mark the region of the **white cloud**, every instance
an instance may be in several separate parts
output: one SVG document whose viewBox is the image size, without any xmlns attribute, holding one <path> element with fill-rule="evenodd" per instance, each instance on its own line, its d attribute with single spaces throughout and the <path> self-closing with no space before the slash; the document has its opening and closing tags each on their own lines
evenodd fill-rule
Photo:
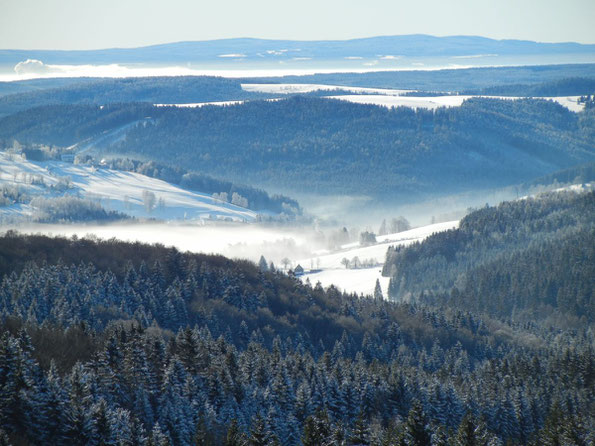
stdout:
<svg viewBox="0 0 595 446">
<path fill-rule="evenodd" d="M 35 74 L 47 74 L 53 71 L 52 67 L 43 63 L 42 61 L 34 59 L 28 59 L 15 65 L 14 70 L 18 75 Z"/>
<path fill-rule="evenodd" d="M 246 55 L 241 53 L 233 53 L 229 54 L 223 54 L 217 56 L 220 58 L 241 58 L 246 57 Z"/>
</svg>

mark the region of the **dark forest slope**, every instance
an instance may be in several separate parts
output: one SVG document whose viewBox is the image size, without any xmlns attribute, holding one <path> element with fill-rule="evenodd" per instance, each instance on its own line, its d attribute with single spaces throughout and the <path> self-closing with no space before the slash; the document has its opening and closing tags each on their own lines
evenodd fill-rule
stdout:
<svg viewBox="0 0 595 446">
<path fill-rule="evenodd" d="M 557 312 L 592 323 L 595 319 L 595 192 L 581 194 L 571 193 L 556 193 L 532 199 L 525 199 L 475 211 L 462 220 L 459 229 L 433 235 L 422 243 L 389 251 L 383 273 L 391 276 L 390 293 L 395 300 L 424 292 L 423 300 L 436 303 L 442 301 L 454 306 L 502 317 L 518 316 L 524 312 L 528 318 L 547 317 Z"/>
<path fill-rule="evenodd" d="M 427 445 L 431 436 L 453 443 L 469 437 L 513 444 L 565 444 L 573 438 L 587 444 L 592 426 L 594 363 L 590 330 L 547 330 L 536 324 L 521 327 L 479 317 L 467 311 L 405 305 L 342 294 L 331 288 L 312 287 L 282 273 L 259 270 L 254 264 L 205 255 L 184 254 L 170 248 L 108 241 L 54 239 L 10 233 L 0 237 L 2 280 L 0 296 L 0 438 L 7 443 L 6 433 L 14 444 L 109 444 L 160 445 L 224 444 L 225 439 L 256 444 L 264 438 L 286 445 L 321 445 L 347 438 L 350 444 L 370 444 L 373 440 L 390 444 L 409 444 L 412 431 Z"/>
<path fill-rule="evenodd" d="M 205 76 L 177 76 L 171 77 L 129 78 L 119 79 L 65 79 L 38 81 L 32 86 L 38 87 L 33 90 L 19 93 L 0 96 L 0 116 L 4 116 L 35 107 L 52 104 L 92 104 L 103 105 L 113 103 L 129 102 L 168 103 L 192 103 L 237 100 L 256 99 L 268 97 L 268 95 L 243 91 L 239 80 Z M 27 81 L 22 88 L 30 88 L 32 81 Z M 0 93 L 2 87 L 0 83 Z"/>
<path fill-rule="evenodd" d="M 462 107 L 430 111 L 402 108 L 388 109 L 317 98 L 296 97 L 276 102 L 255 101 L 235 106 L 194 109 L 158 108 L 137 104 L 103 107 L 62 105 L 32 109 L 0 120 L 0 138 L 15 138 L 19 141 L 68 145 L 108 128 L 150 116 L 128 131 L 125 139 L 103 150 L 140 158 L 148 158 L 261 186 L 292 190 L 328 193 L 366 194 L 385 199 L 408 199 L 439 190 L 443 193 L 514 184 L 527 181 L 564 168 L 591 161 L 595 158 L 592 135 L 592 109 L 577 115 L 551 101 L 535 100 L 508 101 L 481 99 L 468 100 Z"/>
</svg>

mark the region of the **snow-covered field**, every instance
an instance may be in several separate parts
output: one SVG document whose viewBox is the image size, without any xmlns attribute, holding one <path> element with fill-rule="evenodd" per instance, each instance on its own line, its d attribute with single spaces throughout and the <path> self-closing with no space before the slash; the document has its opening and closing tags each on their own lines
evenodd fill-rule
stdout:
<svg viewBox="0 0 595 446">
<path fill-rule="evenodd" d="M 585 107 L 585 103 L 578 103 L 579 96 L 569 96 L 565 97 L 547 97 L 543 99 L 553 100 L 554 101 L 574 112 L 579 112 L 583 111 Z"/>
<path fill-rule="evenodd" d="M 416 109 L 421 108 L 433 110 L 440 107 L 456 107 L 461 106 L 464 101 L 473 97 L 481 97 L 512 100 L 521 99 L 517 97 L 485 96 L 470 96 L 466 95 L 421 97 L 389 95 L 339 95 L 327 97 L 347 101 L 355 103 L 376 105 L 388 107 L 398 107 L 402 106 Z M 568 97 L 546 97 L 540 98 L 554 101 L 574 112 L 581 112 L 584 108 L 584 104 L 578 104 L 578 96 L 572 96 Z"/>
<path fill-rule="evenodd" d="M 250 90 L 275 94 L 300 94 L 320 90 L 332 93 L 336 88 L 356 92 L 367 92 L 371 94 L 336 95 L 322 96 L 331 99 L 336 99 L 354 103 L 383 106 L 388 108 L 399 107 L 420 108 L 434 110 L 440 107 L 459 107 L 465 100 L 475 97 L 480 97 L 512 100 L 521 99 L 517 97 L 455 95 L 421 97 L 415 96 L 399 96 L 408 90 L 383 90 L 388 93 L 376 93 L 366 90 L 374 90 L 379 92 L 383 89 L 373 89 L 354 87 L 336 87 L 327 85 L 291 84 L 248 84 L 252 85 L 276 86 L 269 91 L 265 88 Z M 568 96 L 566 97 L 543 97 L 542 99 L 554 101 L 576 113 L 584 110 L 584 104 L 578 103 L 579 96 Z M 246 101 L 227 101 L 196 103 L 154 104 L 159 107 L 168 106 L 198 108 L 205 106 L 223 106 L 241 104 Z M 266 101 L 278 101 L 284 98 L 273 98 Z"/>
<path fill-rule="evenodd" d="M 324 97 L 356 103 L 382 106 L 390 108 L 403 106 L 416 109 L 420 108 L 433 110 L 440 107 L 459 107 L 465 100 L 475 97 L 516 100 L 520 97 L 465 95 L 453 95 L 421 97 L 415 96 L 403 96 L 404 94 L 416 90 L 408 90 L 373 88 L 331 85 L 327 84 L 288 84 L 284 83 L 272 84 L 254 84 L 246 83 L 241 85 L 244 91 L 283 95 L 302 94 L 317 91 L 329 92 L 329 95 Z M 559 97 L 546 97 L 540 98 L 554 101 L 574 112 L 581 112 L 584 108 L 584 104 L 578 104 L 579 96 L 563 96 Z M 245 101 L 230 101 L 195 103 L 163 104 L 154 104 L 158 106 L 199 107 L 210 105 L 219 106 L 240 104 Z M 333 95 L 337 90 L 347 92 L 353 92 L 353 95 Z M 281 100 L 277 98 L 268 101 Z"/>
<path fill-rule="evenodd" d="M 475 97 L 515 100 L 521 97 L 466 95 L 424 96 L 403 96 L 404 94 L 416 90 L 404 90 L 342 86 L 323 84 L 240 84 L 245 91 L 280 95 L 285 96 L 293 94 L 303 94 L 317 91 L 328 92 L 328 96 L 322 97 L 336 99 L 354 103 L 383 106 L 388 108 L 399 107 L 419 108 L 433 110 L 442 107 L 459 107 L 465 100 Z M 578 103 L 579 96 L 561 96 L 559 97 L 545 97 L 539 98 L 554 101 L 574 112 L 584 111 L 584 104 Z M 220 106 L 240 104 L 246 101 L 230 101 L 195 103 L 165 104 L 154 104 L 158 106 L 201 107 L 210 105 Z M 351 92 L 355 94 L 335 95 L 336 91 Z M 275 98 L 268 101 L 277 101 L 283 98 Z"/>
<path fill-rule="evenodd" d="M 392 96 L 398 96 L 415 90 L 406 90 L 390 89 L 372 88 L 345 86 L 341 86 L 322 84 L 250 84 L 246 83 L 241 85 L 242 89 L 246 91 L 274 94 L 295 94 L 308 93 L 316 91 L 329 91 L 338 90 L 359 93 L 378 94 Z"/>
<path fill-rule="evenodd" d="M 18 185 L 28 190 L 31 195 L 53 196 L 62 195 L 52 191 L 51 186 L 55 186 L 61 181 L 69 181 L 71 186 L 67 193 L 99 201 L 105 209 L 119 211 L 135 217 L 171 220 L 230 219 L 236 221 L 255 221 L 256 213 L 250 210 L 215 199 L 208 195 L 186 190 L 161 180 L 134 173 L 54 161 L 42 162 L 30 162 L 0 151 L 0 184 Z M 150 212 L 146 211 L 144 195 L 151 194 L 155 195 L 155 208 Z M 0 213 L 15 213 L 14 206 L 0 207 Z M 28 206 L 19 206 L 19 211 L 25 213 L 32 211 Z"/>
<path fill-rule="evenodd" d="M 542 189 L 541 191 L 537 185 L 538 190 L 537 191 L 521 197 L 517 198 L 517 200 L 525 200 L 530 198 L 534 198 L 542 193 L 547 192 L 568 192 L 583 193 L 593 191 L 595 190 L 595 183 L 591 182 L 587 183 L 582 183 L 572 184 L 557 188 L 553 189 Z"/>
<path fill-rule="evenodd" d="M 439 107 L 447 107 L 460 106 L 464 100 L 470 98 L 470 96 L 447 96 L 427 97 L 375 95 L 338 95 L 336 96 L 329 96 L 329 98 L 342 100 L 355 103 L 384 106 L 389 108 L 402 106 L 416 109 L 418 108 L 431 109 L 435 109 Z"/>
<path fill-rule="evenodd" d="M 422 240 L 434 233 L 458 227 L 458 221 L 450 221 L 421 227 L 398 233 L 377 237 L 377 244 L 372 246 L 360 247 L 358 243 L 343 245 L 340 251 L 302 259 L 295 263 L 301 265 L 305 270 L 302 280 L 309 279 L 312 285 L 319 281 L 324 286 L 334 285 L 343 291 L 367 294 L 373 294 L 376 281 L 378 278 L 385 298 L 387 295 L 387 291 L 389 278 L 382 277 L 381 272 L 389 246 L 406 245 Z M 362 262 L 370 259 L 375 260 L 377 266 L 366 268 L 348 269 L 340 262 L 345 258 L 351 261 L 355 256 Z"/>
</svg>

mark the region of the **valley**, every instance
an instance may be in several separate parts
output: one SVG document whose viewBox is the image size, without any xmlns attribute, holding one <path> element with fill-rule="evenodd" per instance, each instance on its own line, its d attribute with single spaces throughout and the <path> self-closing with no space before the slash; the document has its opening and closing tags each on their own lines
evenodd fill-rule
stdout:
<svg viewBox="0 0 595 446">
<path fill-rule="evenodd" d="M 88 4 L 53 10 L 39 4 L 32 8 L 53 27 L 26 32 L 33 18 L 13 13 L 22 5 L 3 6 L 5 39 L 21 36 L 13 49 L 0 49 L 0 445 L 261 446 L 580 446 L 594 444 L 595 414 L 595 40 L 555 41 L 554 32 L 590 30 L 582 21 L 592 10 L 584 3 L 564 29 L 563 14 L 577 5 L 556 6 L 555 24 L 545 34 L 522 37 L 547 21 L 549 6 L 539 5 L 539 14 L 519 2 L 498 20 L 506 2 L 488 11 L 482 2 L 460 9 L 454 4 L 383 4 L 382 12 L 372 4 L 284 8 L 278 3 L 257 15 L 259 4 L 160 4 L 160 26 L 151 25 L 155 4 L 119 5 Z M 94 46 L 85 39 L 118 36 L 121 17 L 139 39 L 145 25 L 153 40 L 139 44 L 122 38 L 110 46 Z M 51 18 L 69 32 L 67 45 L 57 51 L 48 45 L 56 30 Z M 383 18 L 390 21 L 389 33 L 416 22 L 415 34 L 378 36 Z M 333 38 L 332 26 L 346 27 L 349 9 L 359 9 L 345 40 Z M 459 35 L 477 22 L 481 32 L 511 24 L 500 36 Z M 76 22 L 63 19 L 94 9 L 93 22 L 77 34 Z M 274 38 L 228 38 L 257 25 Z M 450 35 L 418 34 L 419 30 L 439 29 L 431 15 L 437 10 Z M 270 32 L 274 23 L 290 36 L 293 24 L 301 29 L 294 41 Z M 217 38 L 190 41 L 213 24 L 217 25 Z M 376 38 L 355 35 L 370 21 Z M 164 40 L 168 21 L 179 40 Z M 6 34 L 14 20 L 25 32 Z M 221 17 L 208 14 L 217 7 L 226 9 Z M 190 18 L 193 26 L 179 26 L 183 18 Z"/>
</svg>

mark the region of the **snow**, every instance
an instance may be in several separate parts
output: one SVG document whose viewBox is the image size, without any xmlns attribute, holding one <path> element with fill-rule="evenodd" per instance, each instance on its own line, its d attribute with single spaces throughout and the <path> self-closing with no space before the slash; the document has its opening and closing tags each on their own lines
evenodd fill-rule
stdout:
<svg viewBox="0 0 595 446">
<path fill-rule="evenodd" d="M 595 188 L 595 183 L 576 183 L 578 184 L 574 184 L 555 189 L 554 188 L 554 192 L 560 192 L 564 191 L 580 193 L 591 191 Z"/>
<path fill-rule="evenodd" d="M 146 243 L 160 243 L 166 246 L 174 246 L 183 251 L 220 254 L 233 258 L 246 258 L 256 262 L 263 253 L 268 261 L 272 260 L 280 267 L 282 257 L 301 258 L 295 253 L 303 248 L 306 257 L 311 250 L 308 232 L 301 229 L 294 229 L 255 225 L 241 225 L 234 223 L 220 223 L 201 226 L 177 222 L 166 223 L 122 224 L 93 226 L 77 225 L 24 225 L 17 228 L 20 232 L 83 237 L 89 233 L 101 239 L 117 238 L 121 240 Z M 379 244 L 366 247 L 344 245 L 341 250 L 329 254 L 302 258 L 291 265 L 292 269 L 299 264 L 306 270 L 306 274 L 300 278 L 304 281 L 308 278 L 313 285 L 320 281 L 324 287 L 334 285 L 344 291 L 367 295 L 373 293 L 376 281 L 379 280 L 384 296 L 387 296 L 389 278 L 382 277 L 381 272 L 388 246 L 405 245 L 422 240 L 433 233 L 457 227 L 458 221 L 451 221 L 422 227 L 399 233 L 378 237 Z M 342 258 L 352 259 L 356 255 L 362 260 L 373 258 L 377 259 L 378 265 L 370 268 L 347 269 L 340 263 Z M 320 270 L 310 272 L 311 265 Z M 294 244 L 298 250 L 287 248 Z"/>
<path fill-rule="evenodd" d="M 475 97 L 516 100 L 521 97 L 493 96 L 469 95 L 452 95 L 421 97 L 402 95 L 416 90 L 407 90 L 372 88 L 330 85 L 326 84 L 247 84 L 240 84 L 245 91 L 273 94 L 300 94 L 318 91 L 327 91 L 331 93 L 337 90 L 358 93 L 351 95 L 330 95 L 324 97 L 356 103 L 382 106 L 390 108 L 403 106 L 415 109 L 421 108 L 433 110 L 442 107 L 459 107 L 465 100 Z M 570 96 L 566 97 L 543 97 L 542 99 L 554 101 L 574 112 L 581 112 L 584 108 L 584 104 L 578 104 L 579 96 Z"/>
<path fill-rule="evenodd" d="M 343 86 L 320 84 L 287 84 L 283 83 L 279 84 L 252 84 L 246 83 L 241 85 L 242 89 L 246 91 L 274 94 L 293 94 L 308 93 L 316 91 L 331 91 L 336 90 L 347 91 L 357 93 L 379 94 L 389 96 L 398 96 L 415 90 L 406 90 L 390 89 L 372 88 Z"/>
<path fill-rule="evenodd" d="M 526 200 L 530 198 L 534 198 L 538 196 L 542 193 L 557 192 L 569 192 L 580 193 L 589 192 L 595 190 L 595 183 L 590 182 L 588 183 L 579 183 L 567 185 L 558 188 L 552 189 L 548 189 L 546 188 L 534 193 L 519 197 L 517 200 Z M 539 185 L 537 188 L 539 189 Z"/>
<path fill-rule="evenodd" d="M 335 96 L 328 96 L 329 98 L 362 104 L 377 105 L 391 108 L 403 106 L 416 109 L 421 108 L 434 110 L 439 107 L 445 107 L 460 106 L 468 96 L 450 96 L 428 97 L 398 96 L 374 95 L 339 95 Z"/>
<path fill-rule="evenodd" d="M 331 285 L 335 286 L 343 291 L 366 295 L 373 295 L 377 278 L 379 280 L 383 296 L 387 297 L 390 278 L 381 276 L 382 265 L 378 267 L 361 269 L 349 269 L 345 270 L 333 269 L 325 270 L 318 273 L 309 274 L 302 276 L 303 280 L 309 279 L 312 285 L 318 282 L 325 288 Z"/>
<path fill-rule="evenodd" d="M 334 285 L 343 291 L 367 294 L 373 294 L 376 280 L 379 280 L 384 296 L 387 296 L 387 291 L 389 278 L 382 276 L 381 272 L 389 246 L 405 246 L 424 239 L 434 233 L 444 231 L 458 227 L 458 221 L 448 221 L 416 228 L 406 231 L 377 237 L 377 244 L 372 246 L 360 247 L 358 243 L 343 245 L 339 251 L 321 256 L 302 259 L 297 262 L 305 269 L 306 273 L 301 277 L 304 282 L 308 278 L 313 285 L 319 281 L 324 286 Z M 340 261 L 344 258 L 350 260 L 357 256 L 361 262 L 372 258 L 379 264 L 373 267 L 354 269 L 346 269 Z"/>
<path fill-rule="evenodd" d="M 465 100 L 476 97 L 512 100 L 522 99 L 518 97 L 494 96 L 453 95 L 424 97 L 384 95 L 379 94 L 377 95 L 348 95 L 326 96 L 329 98 L 342 100 L 357 103 L 383 106 L 389 108 L 402 106 L 416 109 L 420 108 L 433 110 L 440 107 L 460 107 Z M 574 112 L 581 112 L 584 108 L 584 104 L 579 104 L 578 101 L 579 96 L 571 96 L 569 97 L 547 97 L 539 98 L 554 101 Z"/>
<path fill-rule="evenodd" d="M 154 106 L 159 107 L 178 107 L 199 108 L 205 106 L 220 106 L 235 105 L 244 103 L 246 101 L 240 100 L 232 100 L 228 101 L 203 102 L 199 103 L 184 103 L 162 104 L 153 104 Z"/>
<path fill-rule="evenodd" d="M 585 107 L 585 103 L 578 103 L 579 96 L 569 96 L 565 97 L 553 97 L 543 98 L 546 99 L 552 100 L 574 112 L 579 112 L 583 111 Z"/>
<path fill-rule="evenodd" d="M 105 209 L 119 211 L 135 217 L 170 220 L 175 219 L 195 220 L 208 219 L 230 219 L 236 221 L 254 221 L 257 214 L 253 211 L 214 199 L 210 195 L 189 191 L 161 180 L 134 173 L 53 161 L 45 162 L 33 162 L 25 160 L 0 151 L 0 184 L 19 184 L 27 188 L 31 188 L 23 177 L 23 173 L 41 177 L 47 187 L 57 184 L 60 177 L 69 177 L 73 187 L 68 193 L 78 194 L 82 197 L 99 201 Z M 143 196 L 148 191 L 155 195 L 155 208 L 151 213 L 145 210 Z M 32 192 L 36 194 L 48 193 L 50 189 L 44 190 L 44 186 L 32 186 Z M 0 213 L 4 213 L 7 208 L 0 208 Z M 158 206 L 159 200 L 163 201 L 163 206 Z"/>
</svg>

